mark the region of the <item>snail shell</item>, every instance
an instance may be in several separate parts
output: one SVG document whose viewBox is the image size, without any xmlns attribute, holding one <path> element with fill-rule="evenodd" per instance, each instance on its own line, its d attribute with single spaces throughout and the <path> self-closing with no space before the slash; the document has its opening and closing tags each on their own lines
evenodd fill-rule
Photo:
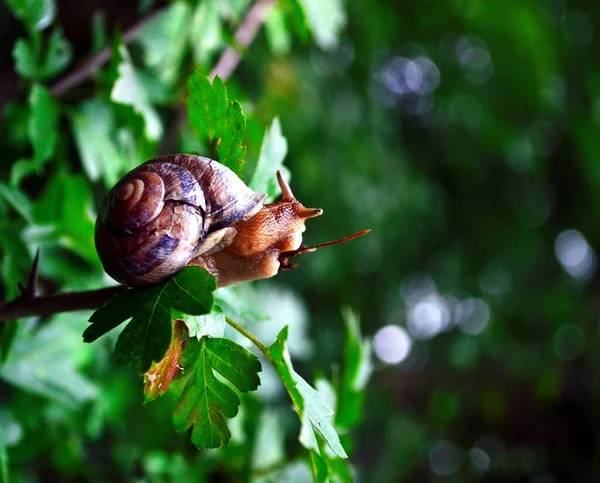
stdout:
<svg viewBox="0 0 600 483">
<path fill-rule="evenodd" d="M 116 280 L 127 285 L 140 286 L 156 284 L 172 275 L 188 264 L 193 258 L 216 251 L 232 242 L 236 232 L 230 225 L 251 218 L 262 209 L 266 195 L 252 191 L 230 169 L 211 159 L 194 155 L 179 154 L 152 159 L 125 175 L 109 193 L 101 208 L 96 224 L 95 237 L 97 251 L 107 273 Z"/>
</svg>

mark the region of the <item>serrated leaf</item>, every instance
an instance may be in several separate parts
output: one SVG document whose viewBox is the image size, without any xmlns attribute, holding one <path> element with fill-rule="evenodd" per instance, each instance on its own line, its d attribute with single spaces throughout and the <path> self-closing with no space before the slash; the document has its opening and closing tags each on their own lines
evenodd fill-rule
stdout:
<svg viewBox="0 0 600 483">
<path fill-rule="evenodd" d="M 56 5 L 54 0 L 5 0 L 6 4 L 13 13 L 18 19 L 29 27 L 36 30 L 43 30 L 54 21 L 56 14 Z"/>
<path fill-rule="evenodd" d="M 332 409 L 326 404 L 321 395 L 294 371 L 287 347 L 288 326 L 286 326 L 278 335 L 276 340 L 268 349 L 270 357 L 274 363 L 274 366 L 299 413 L 302 423 L 301 436 L 300 440 L 308 449 L 318 449 L 317 442 L 317 435 L 323 437 L 333 453 L 342 458 L 348 458 L 336 432 L 331 423 Z"/>
<path fill-rule="evenodd" d="M 160 361 L 168 349 L 171 338 L 173 310 L 192 315 L 201 315 L 209 312 L 213 304 L 213 292 L 216 288 L 216 281 L 207 271 L 199 267 L 187 267 L 168 280 L 157 286 L 146 289 L 133 289 L 113 297 L 102 307 L 95 312 L 90 319 L 92 326 L 88 327 L 84 333 L 84 341 L 91 342 L 128 319 L 132 319 L 119 336 L 115 349 L 116 361 L 124 365 L 132 365 L 141 372 L 146 372 L 153 362 Z"/>
<path fill-rule="evenodd" d="M 223 133 L 219 147 L 219 162 L 233 170 L 238 176 L 242 177 L 244 171 L 246 150 L 243 141 L 246 129 L 246 122 L 241 105 L 236 100 L 230 104 L 225 117 Z"/>
<path fill-rule="evenodd" d="M 144 119 L 145 132 L 146 138 L 152 141 L 157 141 L 162 136 L 163 130 L 162 124 L 158 115 L 150 103 L 147 94 L 138 78 L 125 46 L 121 43 L 117 48 L 119 53 L 119 62 L 117 66 L 117 77 L 112 88 L 110 96 L 111 100 L 117 103 L 129 106 Z"/>
<path fill-rule="evenodd" d="M 194 72 L 188 82 L 189 94 L 186 101 L 190 123 L 202 143 L 209 147 L 211 157 L 217 158 L 220 163 L 228 167 L 241 177 L 245 166 L 245 148 L 243 143 L 246 127 L 246 122 L 241 106 L 238 102 L 229 102 L 226 89 L 222 81 L 217 77 L 212 83 L 199 72 Z"/>
<path fill-rule="evenodd" d="M 171 338 L 171 342 L 165 356 L 161 361 L 154 364 L 145 374 L 145 382 L 144 393 L 146 402 L 153 400 L 160 395 L 167 391 L 171 382 L 180 372 L 180 363 L 186 337 L 187 331 L 185 324 L 177 319 L 173 325 L 173 334 Z"/>
<path fill-rule="evenodd" d="M 71 46 L 63 34 L 62 28 L 56 27 L 52 32 L 49 38 L 47 50 L 39 76 L 40 79 L 46 79 L 55 76 L 65 69 L 70 62 L 72 57 L 72 50 Z"/>
<path fill-rule="evenodd" d="M 323 49 L 331 49 L 337 45 L 339 35 L 346 23 L 346 18 L 342 0 L 298 0 L 306 16 L 306 20 L 317 45 Z"/>
<path fill-rule="evenodd" d="M 228 385 L 217 379 L 215 372 L 230 382 L 241 392 L 255 391 L 260 383 L 258 374 L 261 370 L 261 364 L 256 356 L 236 343 L 228 339 L 204 337 L 198 341 L 191 338 L 181 359 L 184 369 L 182 380 L 182 388 L 173 418 L 176 429 L 182 431 L 192 428 L 191 440 L 197 447 L 215 448 L 227 443 L 232 438 L 225 418 L 232 418 L 237 414 L 240 403 L 239 397 Z"/>
<path fill-rule="evenodd" d="M 346 335 L 344 347 L 344 362 L 342 368 L 342 374 L 338 389 L 335 423 L 338 428 L 348 431 L 359 424 L 363 416 L 363 411 L 365 392 L 365 388 L 372 372 L 371 349 L 371 342 L 363 339 L 361 335 L 358 317 L 349 309 L 345 309 L 342 314 L 346 328 Z"/>
<path fill-rule="evenodd" d="M 215 337 L 213 338 L 223 337 L 226 323 L 224 313 L 218 306 L 214 306 L 212 311 L 208 314 L 196 316 L 186 316 L 184 320 L 189 332 L 189 336 L 199 339 L 204 336 Z"/>
<path fill-rule="evenodd" d="M 130 289 L 129 290 L 111 297 L 105 304 L 94 312 L 90 318 L 91 325 L 83 332 L 83 341 L 89 344 L 127 320 L 133 317 L 138 310 L 154 296 L 155 289 L 144 290 Z"/>
<path fill-rule="evenodd" d="M 258 161 L 249 186 L 252 190 L 262 193 L 267 193 L 268 197 L 267 200 L 271 201 L 280 195 L 280 191 L 275 174 L 277 170 L 281 170 L 285 178 L 289 181 L 289 171 L 283 167 L 283 162 L 287 154 L 288 148 L 287 140 L 282 134 L 280 119 L 276 117 L 269 128 L 265 132 Z"/>
</svg>

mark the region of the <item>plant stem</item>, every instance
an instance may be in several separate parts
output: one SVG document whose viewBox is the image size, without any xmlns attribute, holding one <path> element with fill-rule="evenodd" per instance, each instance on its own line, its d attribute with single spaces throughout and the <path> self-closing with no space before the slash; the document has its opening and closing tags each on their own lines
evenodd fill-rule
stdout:
<svg viewBox="0 0 600 483">
<path fill-rule="evenodd" d="M 112 52 L 111 48 L 107 47 L 92 57 L 90 59 L 58 81 L 49 88 L 50 93 L 55 97 L 60 97 L 84 82 L 110 59 Z M 123 42 L 127 44 L 131 43 L 148 23 L 156 18 L 162 11 L 162 9 L 143 18 L 127 30 L 123 35 Z"/>
<path fill-rule="evenodd" d="M 126 290 L 128 288 L 123 285 L 94 290 L 77 292 L 68 292 L 51 295 L 30 298 L 26 296 L 18 298 L 10 302 L 0 303 L 0 324 L 9 321 L 31 316 L 47 316 L 56 313 L 83 310 L 97 309 L 113 296 Z"/>
<path fill-rule="evenodd" d="M 56 97 L 60 97 L 87 80 L 91 75 L 109 61 L 113 49 L 107 47 L 50 87 L 49 92 Z M 251 44 L 256 36 L 270 9 L 274 5 L 276 0 L 257 0 L 248 11 L 234 35 L 235 42 L 240 48 L 245 49 Z M 228 47 L 221 56 L 210 75 L 211 80 L 218 76 L 224 81 L 228 79 L 240 63 L 242 55 L 236 47 Z M 123 36 L 124 43 L 129 44 L 135 39 L 146 25 L 161 14 L 162 9 L 148 16 L 143 18 L 126 31 Z"/>
<path fill-rule="evenodd" d="M 272 358 L 270 354 L 267 346 L 259 340 L 251 333 L 243 327 L 228 317 L 225 317 L 226 322 L 237 331 L 239 332 L 252 342 L 271 362 L 273 362 Z"/>
</svg>

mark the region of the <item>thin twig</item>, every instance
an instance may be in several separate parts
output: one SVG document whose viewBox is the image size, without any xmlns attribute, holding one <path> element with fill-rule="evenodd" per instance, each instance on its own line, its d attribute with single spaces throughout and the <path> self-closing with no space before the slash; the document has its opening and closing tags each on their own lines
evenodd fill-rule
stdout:
<svg viewBox="0 0 600 483">
<path fill-rule="evenodd" d="M 246 50 L 255 38 L 262 24 L 266 19 L 271 7 L 275 4 L 275 0 L 257 0 L 250 9 L 241 23 L 234 36 L 237 47 L 233 46 L 228 47 L 223 53 L 210 75 L 212 81 L 217 75 L 224 81 L 228 79 L 235 70 L 241 59 L 242 55 L 240 49 Z"/>
<path fill-rule="evenodd" d="M 24 297 L 20 297 L 10 302 L 0 303 L 0 323 L 21 318 L 32 316 L 47 316 L 56 313 L 83 310 L 97 309 L 103 305 L 108 299 L 117 294 L 128 289 L 124 286 L 116 286 L 106 288 L 88 291 L 60 293 L 46 296 L 36 297 L 30 301 Z"/>
<path fill-rule="evenodd" d="M 85 81 L 111 58 L 112 48 L 107 47 L 60 80 L 49 88 L 50 93 L 55 97 L 60 97 Z M 123 42 L 127 44 L 131 43 L 139 34 L 144 27 L 158 16 L 162 11 L 159 10 L 143 18 L 136 23 L 123 34 Z"/>
</svg>

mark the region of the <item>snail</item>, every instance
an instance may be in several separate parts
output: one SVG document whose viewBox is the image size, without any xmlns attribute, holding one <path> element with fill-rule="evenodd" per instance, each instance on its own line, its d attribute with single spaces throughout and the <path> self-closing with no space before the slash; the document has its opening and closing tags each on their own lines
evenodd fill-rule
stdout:
<svg viewBox="0 0 600 483">
<path fill-rule="evenodd" d="M 316 208 L 305 208 L 295 197 L 280 172 L 275 173 L 282 195 L 281 200 L 265 205 L 266 194 L 254 192 L 231 170 L 218 162 L 204 157 L 186 154 L 178 154 L 155 158 L 127 173 L 109 193 L 102 206 L 97 219 L 95 231 L 96 248 L 105 271 L 116 280 L 129 286 L 146 286 L 160 283 L 188 265 L 200 266 L 216 277 L 218 286 L 222 287 L 240 282 L 272 277 L 280 271 L 295 266 L 288 262 L 293 256 L 362 235 L 363 232 L 341 240 L 307 248 L 302 246 L 302 234 L 305 230 L 305 220 L 322 214 L 323 210 Z"/>
</svg>

